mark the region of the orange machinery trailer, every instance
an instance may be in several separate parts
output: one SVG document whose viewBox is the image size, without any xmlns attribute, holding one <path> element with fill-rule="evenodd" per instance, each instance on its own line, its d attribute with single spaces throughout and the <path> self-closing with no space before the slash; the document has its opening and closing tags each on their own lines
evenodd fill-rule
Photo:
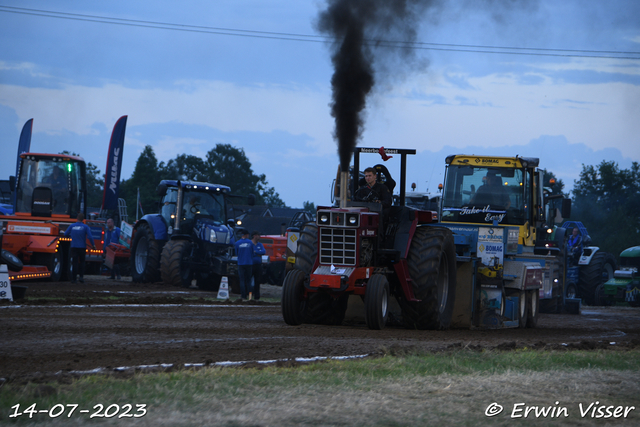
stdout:
<svg viewBox="0 0 640 427">
<path fill-rule="evenodd" d="M 77 156 L 57 154 L 24 153 L 19 156 L 21 160 L 16 187 L 16 198 L 13 215 L 0 215 L 3 229 L 2 248 L 16 255 L 23 262 L 23 269 L 18 272 L 8 270 L 11 281 L 48 278 L 52 281 L 66 280 L 69 276 L 73 264 L 70 249 L 70 238 L 64 237 L 64 233 L 71 224 L 75 223 L 79 212 L 86 214 L 86 168 L 84 160 Z M 96 250 L 87 249 L 87 265 L 99 267 L 102 263 L 102 256 L 104 229 L 104 221 L 85 221 L 91 228 Z"/>
</svg>

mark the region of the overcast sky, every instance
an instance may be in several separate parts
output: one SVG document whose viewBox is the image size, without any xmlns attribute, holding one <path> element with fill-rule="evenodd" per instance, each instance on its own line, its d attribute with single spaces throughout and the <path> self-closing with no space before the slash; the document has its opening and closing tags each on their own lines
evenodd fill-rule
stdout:
<svg viewBox="0 0 640 427">
<path fill-rule="evenodd" d="M 75 151 L 104 172 L 110 134 L 118 117 L 128 115 L 122 176 L 129 179 L 142 148 L 151 144 L 160 162 L 184 153 L 202 157 L 219 142 L 244 149 L 256 174 L 264 174 L 288 206 L 301 207 L 305 200 L 326 206 L 338 163 L 330 112 L 332 67 L 328 43 L 320 41 L 315 23 L 326 2 L 300 0 L 132 1 L 0 0 L 0 133 L 2 180 L 14 173 L 19 134 L 26 120 L 34 119 L 31 152 Z M 571 189 L 584 165 L 598 165 L 602 160 L 615 161 L 623 169 L 640 160 L 640 0 L 544 0 L 538 1 L 454 0 L 433 3 L 419 21 L 414 63 L 375 63 L 383 71 L 367 103 L 365 128 L 360 147 L 416 148 L 419 154 L 408 160 L 408 184 L 415 181 L 419 191 L 435 191 L 443 177 L 445 156 L 455 153 L 535 156 Z M 379 155 L 360 159 L 366 166 L 381 162 Z M 394 157 L 386 164 L 394 174 L 397 168 Z M 506 51 L 500 47 L 533 49 Z"/>
</svg>

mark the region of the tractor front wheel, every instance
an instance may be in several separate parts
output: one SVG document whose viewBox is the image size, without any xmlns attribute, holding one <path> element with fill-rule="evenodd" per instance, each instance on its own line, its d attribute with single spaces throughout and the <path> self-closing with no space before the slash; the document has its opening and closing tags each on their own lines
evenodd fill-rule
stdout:
<svg viewBox="0 0 640 427">
<path fill-rule="evenodd" d="M 529 302 L 529 296 L 527 291 L 521 290 L 518 294 L 518 322 L 519 320 L 518 328 L 526 328 L 527 324 L 529 312 L 528 308 Z"/>
<path fill-rule="evenodd" d="M 526 328 L 536 328 L 537 324 L 540 305 L 539 294 L 539 290 L 537 289 L 526 291 L 527 309 Z"/>
<path fill-rule="evenodd" d="M 304 320 L 304 313 L 306 305 L 306 301 L 304 298 L 304 286 L 305 274 L 300 270 L 291 270 L 286 276 L 284 280 L 281 300 L 282 312 L 285 323 L 289 325 L 296 326 L 302 324 Z"/>
<path fill-rule="evenodd" d="M 186 240 L 171 240 L 165 244 L 162 252 L 161 261 L 161 274 L 162 280 L 165 284 L 175 286 L 187 288 L 191 286 L 193 274 L 188 264 L 191 257 L 191 251 L 192 243 Z"/>
<path fill-rule="evenodd" d="M 374 274 L 367 283 L 366 292 L 364 301 L 365 307 L 365 315 L 366 323 L 369 329 L 380 330 L 385 327 L 388 316 L 389 283 L 386 277 L 381 274 Z"/>
<path fill-rule="evenodd" d="M 160 268 L 161 247 L 159 243 L 155 238 L 153 232 L 148 224 L 144 223 L 137 228 L 131 247 L 131 273 L 133 282 L 156 282 L 160 280 Z"/>
</svg>

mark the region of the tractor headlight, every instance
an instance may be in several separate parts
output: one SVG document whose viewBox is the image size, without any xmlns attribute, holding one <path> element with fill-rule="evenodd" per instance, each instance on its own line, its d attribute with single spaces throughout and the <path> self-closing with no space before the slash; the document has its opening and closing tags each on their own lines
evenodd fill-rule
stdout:
<svg viewBox="0 0 640 427">
<path fill-rule="evenodd" d="M 355 214 L 350 214 L 348 215 L 347 216 L 347 220 L 348 224 L 353 226 L 357 226 L 358 224 L 359 215 Z"/>
<path fill-rule="evenodd" d="M 214 229 L 209 229 L 209 241 L 212 243 L 217 243 L 217 235 Z"/>
<path fill-rule="evenodd" d="M 329 216 L 325 213 L 326 214 L 321 214 L 319 217 L 319 223 L 324 224 L 328 223 L 329 219 Z"/>
</svg>

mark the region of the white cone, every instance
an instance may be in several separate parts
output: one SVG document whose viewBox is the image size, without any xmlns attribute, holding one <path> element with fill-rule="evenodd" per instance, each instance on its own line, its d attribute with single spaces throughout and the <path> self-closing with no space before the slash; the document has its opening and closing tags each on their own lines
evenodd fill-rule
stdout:
<svg viewBox="0 0 640 427">
<path fill-rule="evenodd" d="M 218 299 L 225 299 L 223 300 L 229 299 L 228 278 L 224 275 L 221 279 L 221 281 L 219 289 L 217 296 Z"/>
</svg>

